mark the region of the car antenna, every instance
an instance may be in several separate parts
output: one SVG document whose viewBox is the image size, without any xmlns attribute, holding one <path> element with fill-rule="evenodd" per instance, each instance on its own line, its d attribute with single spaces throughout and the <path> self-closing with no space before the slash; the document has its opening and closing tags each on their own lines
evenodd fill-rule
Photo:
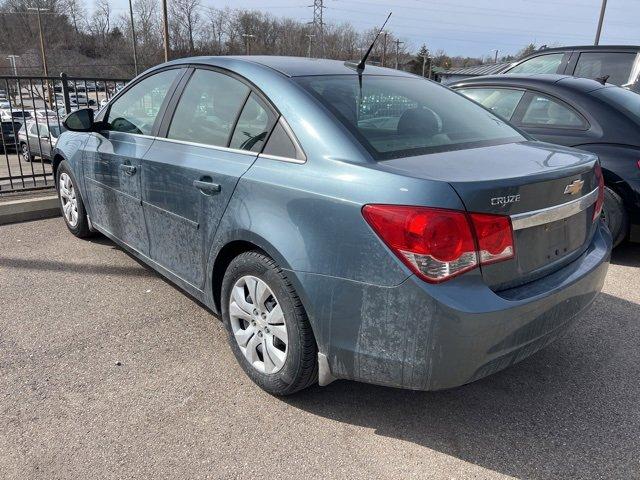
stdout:
<svg viewBox="0 0 640 480">
<path fill-rule="evenodd" d="M 345 66 L 356 70 L 360 74 L 365 70 L 366 62 L 378 38 L 382 32 L 393 12 L 390 12 L 387 17 L 385 21 L 372 42 L 365 54 L 362 58 L 358 63 L 352 62 L 344 62 Z"/>
<path fill-rule="evenodd" d="M 594 80 L 598 81 L 600 84 L 605 85 L 607 81 L 610 77 L 610 75 L 603 75 L 603 76 L 595 78 Z"/>
</svg>

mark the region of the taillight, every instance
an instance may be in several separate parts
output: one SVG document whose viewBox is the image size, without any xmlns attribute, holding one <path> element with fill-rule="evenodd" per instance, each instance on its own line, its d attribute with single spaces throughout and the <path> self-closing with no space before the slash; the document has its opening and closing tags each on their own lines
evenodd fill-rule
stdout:
<svg viewBox="0 0 640 480">
<path fill-rule="evenodd" d="M 600 164 L 596 163 L 595 169 L 595 173 L 598 184 L 598 194 L 593 215 L 592 221 L 596 221 L 601 215 L 604 201 L 604 180 L 602 170 Z"/>
<path fill-rule="evenodd" d="M 497 215 L 471 214 L 461 211 L 425 207 L 388 205 L 366 205 L 363 209 L 363 216 L 385 243 L 413 272 L 430 283 L 440 283 L 464 272 L 474 269 L 480 264 L 492 263 L 513 257 L 514 252 L 512 228 L 509 218 Z"/>
<path fill-rule="evenodd" d="M 470 215 L 477 238 L 479 259 L 481 264 L 489 264 L 508 259 L 514 257 L 514 249 L 511 219 L 506 216 L 472 213 Z"/>
</svg>

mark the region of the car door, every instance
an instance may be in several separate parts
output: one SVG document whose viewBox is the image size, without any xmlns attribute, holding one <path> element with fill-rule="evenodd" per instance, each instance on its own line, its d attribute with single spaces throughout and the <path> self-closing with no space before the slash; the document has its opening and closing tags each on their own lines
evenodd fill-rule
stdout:
<svg viewBox="0 0 640 480">
<path fill-rule="evenodd" d="M 161 134 L 144 156 L 142 182 L 143 207 L 148 226 L 150 239 L 150 256 L 158 264 L 195 288 L 202 289 L 204 285 L 207 248 L 211 243 L 221 217 L 240 177 L 253 163 L 276 119 L 275 113 L 264 99 L 240 79 L 217 70 L 204 68 L 192 70 L 183 80 L 184 86 L 180 95 L 176 95 L 165 116 Z"/>
<path fill-rule="evenodd" d="M 141 185 L 140 181 L 143 157 L 153 142 L 161 117 L 160 113 L 166 105 L 184 69 L 172 68 L 147 76 L 122 93 L 110 106 L 103 116 L 98 118 L 103 128 L 99 131 L 91 134 L 85 146 L 83 157 L 83 169 L 85 189 L 87 193 L 90 219 L 94 224 L 135 250 L 145 255 L 149 253 L 148 236 L 142 206 Z"/>
<path fill-rule="evenodd" d="M 589 136 L 590 124 L 584 116 L 569 104 L 555 97 L 538 92 L 528 90 L 512 117 L 511 122 L 538 140 L 546 142 L 569 146 L 582 144 Z"/>
</svg>

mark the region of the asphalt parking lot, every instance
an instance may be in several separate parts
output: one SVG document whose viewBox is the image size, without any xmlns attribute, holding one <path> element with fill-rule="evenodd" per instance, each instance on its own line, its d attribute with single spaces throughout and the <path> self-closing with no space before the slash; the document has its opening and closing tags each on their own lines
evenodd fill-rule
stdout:
<svg viewBox="0 0 640 480">
<path fill-rule="evenodd" d="M 615 252 L 604 291 L 579 326 L 546 349 L 512 368 L 470 385 L 443 392 L 411 392 L 341 381 L 285 399 L 271 397 L 254 386 L 244 375 L 227 346 L 223 327 L 210 312 L 101 236 L 85 242 L 70 236 L 60 218 L 0 227 L 0 471 L 3 478 L 251 478 L 505 478 L 640 478 L 640 246 L 627 245 Z"/>
</svg>

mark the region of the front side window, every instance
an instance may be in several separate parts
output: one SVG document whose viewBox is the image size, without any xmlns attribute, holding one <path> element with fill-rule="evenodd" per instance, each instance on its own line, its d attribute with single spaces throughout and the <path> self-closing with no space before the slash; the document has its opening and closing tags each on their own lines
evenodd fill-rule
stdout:
<svg viewBox="0 0 640 480">
<path fill-rule="evenodd" d="M 506 120 L 510 119 L 524 94 L 523 90 L 495 88 L 469 88 L 467 89 L 458 89 L 459 92 L 484 106 L 492 111 L 497 115 Z"/>
<path fill-rule="evenodd" d="M 608 75 L 609 77 L 607 81 L 616 85 L 622 85 L 628 82 L 636 55 L 635 53 L 609 52 L 586 52 L 580 54 L 574 73 L 574 76 L 594 79 Z"/>
<path fill-rule="evenodd" d="M 297 77 L 297 81 L 347 127 L 376 160 L 380 160 L 467 148 L 523 141 L 524 137 L 498 117 L 453 91 L 419 78 L 387 76 L 363 76 L 360 84 L 357 74 L 337 76 L 321 76 Z"/>
<path fill-rule="evenodd" d="M 507 74 L 553 74 L 557 73 L 565 53 L 557 53 L 555 54 L 549 54 L 537 56 L 523 62 L 506 71 Z"/>
<path fill-rule="evenodd" d="M 153 75 L 141 81 L 132 87 L 112 103 L 108 113 L 107 123 L 109 130 L 137 134 L 150 135 L 157 116 L 168 92 L 181 70 L 177 69 L 171 69 Z"/>
<path fill-rule="evenodd" d="M 275 117 L 258 97 L 253 92 L 247 100 L 239 117 L 229 146 L 232 148 L 255 151 L 257 152 L 261 151 L 267 136 L 273 125 Z"/>
<path fill-rule="evenodd" d="M 523 125 L 540 126 L 550 126 L 571 128 L 584 129 L 588 126 L 582 116 L 569 107 L 556 100 L 541 94 L 533 94 L 530 102 L 526 109 L 521 121 Z"/>
<path fill-rule="evenodd" d="M 196 70 L 186 86 L 178 104 L 171 122 L 167 137 L 172 139 L 216 146 L 227 146 L 238 115 L 246 100 L 249 93 L 249 88 L 241 82 L 227 75 L 209 70 Z"/>
</svg>

